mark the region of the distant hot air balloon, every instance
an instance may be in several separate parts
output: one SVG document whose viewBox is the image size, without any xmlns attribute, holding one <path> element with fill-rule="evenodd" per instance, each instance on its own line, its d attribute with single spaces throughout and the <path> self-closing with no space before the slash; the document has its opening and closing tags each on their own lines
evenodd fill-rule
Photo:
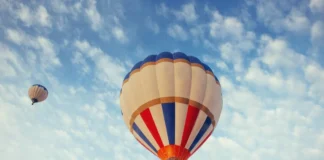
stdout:
<svg viewBox="0 0 324 160">
<path fill-rule="evenodd" d="M 31 98 L 32 104 L 33 105 L 35 103 L 44 101 L 47 97 L 48 95 L 48 91 L 44 86 L 37 84 L 32 85 L 29 89 L 28 93 L 30 100 Z"/>
<path fill-rule="evenodd" d="M 179 52 L 175 53 L 163 52 L 157 55 L 151 55 L 136 64 L 126 76 L 123 83 L 120 95 L 120 102 L 123 118 L 130 131 L 139 143 L 141 143 L 144 147 L 162 160 L 186 160 L 197 151 L 212 133 L 215 128 L 220 116 L 223 102 L 222 101 L 221 87 L 219 81 L 208 66 L 195 57 Z"/>
</svg>

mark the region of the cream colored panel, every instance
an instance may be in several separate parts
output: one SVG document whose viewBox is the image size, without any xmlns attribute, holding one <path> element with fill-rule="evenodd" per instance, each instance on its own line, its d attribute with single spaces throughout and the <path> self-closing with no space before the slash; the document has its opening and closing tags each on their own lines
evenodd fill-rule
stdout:
<svg viewBox="0 0 324 160">
<path fill-rule="evenodd" d="M 190 100 L 193 100 L 197 102 L 202 103 L 204 99 L 205 95 L 206 88 L 207 82 L 206 74 L 205 70 L 204 70 L 199 67 L 192 66 L 192 78 L 191 85 Z"/>
<path fill-rule="evenodd" d="M 160 104 L 156 105 L 155 105 L 151 107 L 150 106 L 150 111 L 159 134 L 161 138 L 164 145 L 164 146 L 169 145 L 169 140 L 168 138 L 166 126 L 163 112 L 162 105 Z"/>
<path fill-rule="evenodd" d="M 174 97 L 175 90 L 174 89 L 174 69 L 173 62 L 162 62 L 157 64 L 156 65 L 156 75 L 158 84 L 158 88 L 160 97 Z"/>
<path fill-rule="evenodd" d="M 188 98 L 189 99 L 191 87 L 191 80 L 192 76 L 191 72 L 191 68 L 190 64 L 182 62 L 176 62 L 178 63 L 174 63 L 174 75 L 175 81 L 175 96 L 178 97 Z"/>
<path fill-rule="evenodd" d="M 142 68 L 140 72 L 141 72 L 141 81 L 142 85 L 140 89 L 142 90 L 143 97 L 141 103 L 142 104 L 143 104 L 151 100 L 159 98 L 159 94 L 156 75 L 156 70 L 155 65 L 150 65 Z"/>
<path fill-rule="evenodd" d="M 179 103 L 175 103 L 175 111 L 176 109 L 175 117 L 175 144 L 180 146 L 182 138 L 186 119 L 187 116 L 188 104 Z"/>
<path fill-rule="evenodd" d="M 208 74 L 207 75 L 207 81 L 206 94 L 203 103 L 203 105 L 207 107 L 212 114 L 213 114 L 215 122 L 216 121 L 218 121 L 221 109 L 222 100 L 220 87 L 216 82 L 214 77 Z"/>
</svg>

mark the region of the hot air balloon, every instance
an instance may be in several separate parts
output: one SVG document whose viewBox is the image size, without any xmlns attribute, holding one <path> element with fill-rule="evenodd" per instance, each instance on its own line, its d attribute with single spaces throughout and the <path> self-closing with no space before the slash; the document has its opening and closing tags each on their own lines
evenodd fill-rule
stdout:
<svg viewBox="0 0 324 160">
<path fill-rule="evenodd" d="M 47 98 L 48 94 L 48 90 L 43 86 L 39 84 L 36 84 L 32 85 L 29 89 L 28 93 L 30 100 L 31 98 L 32 104 L 33 105 L 35 103 L 44 101 Z"/>
<path fill-rule="evenodd" d="M 222 100 L 221 87 L 219 81 L 211 69 L 197 58 L 180 52 L 173 53 L 167 52 L 163 52 L 156 55 L 151 55 L 134 65 L 130 72 L 125 76 L 120 93 L 120 103 L 123 119 L 130 131 L 139 143 L 143 145 L 144 147 L 162 160 L 186 160 L 197 151 L 213 132 L 219 119 L 223 104 Z"/>
</svg>

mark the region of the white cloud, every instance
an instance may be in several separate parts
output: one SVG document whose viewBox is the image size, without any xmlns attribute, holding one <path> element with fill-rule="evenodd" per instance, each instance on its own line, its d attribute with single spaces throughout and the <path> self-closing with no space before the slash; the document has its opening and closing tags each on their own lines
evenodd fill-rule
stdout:
<svg viewBox="0 0 324 160">
<path fill-rule="evenodd" d="M 187 40 L 188 39 L 188 35 L 186 31 L 179 25 L 177 24 L 172 24 L 174 25 L 170 25 L 167 30 L 168 35 L 172 37 L 173 38 L 183 41 Z"/>
<path fill-rule="evenodd" d="M 317 21 L 312 25 L 311 32 L 311 40 L 314 45 L 322 45 L 324 42 L 324 32 L 323 30 L 324 26 L 324 22 L 322 21 Z"/>
<path fill-rule="evenodd" d="M 261 46 L 259 51 L 258 51 L 262 56 L 262 62 L 266 64 L 271 68 L 276 69 L 280 68 L 285 69 L 296 69 L 296 68 L 304 65 L 306 61 L 305 56 L 301 54 L 296 52 L 290 48 L 286 41 L 281 39 L 273 39 L 267 35 L 263 35 L 261 38 Z"/>
<path fill-rule="evenodd" d="M 90 23 L 91 27 L 94 31 L 97 31 L 102 28 L 103 22 L 102 16 L 101 16 L 96 7 L 96 2 L 97 4 L 96 0 L 88 0 L 88 8 L 85 9 L 85 12 L 88 19 Z"/>
<path fill-rule="evenodd" d="M 162 16 L 167 17 L 169 12 L 169 8 L 164 4 L 166 3 L 162 3 L 158 6 L 156 6 L 156 12 L 157 14 Z"/>
<path fill-rule="evenodd" d="M 222 59 L 223 59 L 228 62 L 232 62 L 234 70 L 237 72 L 240 72 L 244 70 L 243 65 L 243 59 L 241 53 L 241 51 L 235 47 L 235 45 L 230 43 L 226 43 L 221 45 L 220 45 L 219 49 L 221 54 Z"/>
<path fill-rule="evenodd" d="M 267 96 L 263 96 L 258 92 L 252 92 L 249 88 L 232 82 L 230 78 L 221 76 L 220 80 L 223 89 L 224 107 L 218 126 L 215 131 L 218 137 L 211 136 L 210 138 L 197 154 L 191 159 L 200 159 L 208 155 L 210 156 L 205 159 L 224 158 L 230 159 L 233 158 L 244 157 L 244 159 L 271 159 L 275 158 L 279 159 L 292 158 L 309 159 L 309 157 L 298 151 L 311 147 L 315 150 L 319 150 L 323 147 L 318 143 L 314 144 L 320 136 L 317 130 L 316 125 L 312 127 L 310 123 L 317 120 L 314 115 L 310 114 L 310 110 L 314 111 L 320 109 L 311 103 L 302 103 L 301 98 L 295 102 L 293 99 L 279 98 L 272 98 L 272 94 L 263 89 Z M 225 149 L 230 152 L 225 152 L 220 149 L 209 150 L 212 146 L 218 146 Z M 270 138 L 270 137 L 277 137 L 276 141 Z M 251 84 L 255 90 L 257 85 Z M 317 158 L 324 158 L 320 154 Z M 284 146 L 278 149 L 277 145 Z M 235 155 L 228 154 L 236 152 Z M 310 159 L 316 159 L 314 156 Z"/>
<path fill-rule="evenodd" d="M 177 10 L 173 11 L 175 15 L 178 20 L 183 20 L 188 23 L 190 23 L 195 22 L 198 18 L 198 16 L 195 10 L 195 4 L 193 3 L 189 3 L 182 5 L 182 6 L 180 11 Z"/>
<path fill-rule="evenodd" d="M 60 13 L 68 13 L 69 11 L 68 6 L 67 8 L 66 4 L 64 4 L 63 0 L 52 0 L 51 2 L 51 6 L 55 12 Z"/>
<path fill-rule="evenodd" d="M 190 32 L 193 36 L 198 38 L 198 37 L 202 38 L 204 33 L 204 28 L 199 26 L 196 26 L 192 28 L 191 27 Z"/>
<path fill-rule="evenodd" d="M 323 79 L 324 81 L 324 70 L 321 66 L 320 64 L 314 62 L 306 65 L 303 69 L 305 74 L 306 80 L 310 83 L 309 90 L 309 95 L 315 99 L 317 99 L 322 103 L 320 104 L 324 104 L 324 99 L 322 96 L 324 93 L 324 88 L 322 84 L 321 86 Z"/>
<path fill-rule="evenodd" d="M 32 14 L 28 6 L 23 5 L 25 4 L 20 4 L 20 7 L 18 11 L 17 12 L 18 18 L 22 21 L 28 26 L 30 26 L 33 22 L 33 15 L 30 14 Z"/>
<path fill-rule="evenodd" d="M 90 70 L 91 70 L 89 65 L 88 64 L 83 54 L 79 52 L 74 52 L 73 54 L 73 58 L 71 60 L 72 63 L 75 64 L 80 64 L 82 68 L 82 73 L 86 74 L 90 72 Z"/>
<path fill-rule="evenodd" d="M 62 0 L 52 0 L 50 4 L 51 4 L 51 10 L 56 13 L 57 13 L 61 14 L 59 16 L 62 20 L 62 18 L 66 18 L 65 15 L 68 14 L 72 15 L 72 18 L 76 20 L 81 12 L 82 6 L 82 1 L 80 1 L 73 3 L 64 3 L 64 1 Z"/>
<path fill-rule="evenodd" d="M 217 10 L 213 12 L 212 13 L 212 20 L 209 25 L 210 29 L 210 33 L 209 31 L 211 37 L 219 38 L 238 39 L 242 39 L 242 37 L 244 33 L 244 27 L 243 25 L 237 18 L 233 17 L 226 17 L 222 16 Z"/>
<path fill-rule="evenodd" d="M 309 26 L 310 28 L 310 23 L 308 19 L 301 11 L 294 9 L 292 9 L 290 13 L 287 15 L 283 21 L 283 24 L 285 28 L 289 31 L 297 33 L 302 32 L 308 32 Z"/>
<path fill-rule="evenodd" d="M 220 137 L 210 136 L 210 137 L 201 148 L 200 150 L 195 153 L 195 155 L 193 155 L 191 159 L 195 160 L 204 159 L 242 159 L 240 158 L 247 159 L 252 159 L 252 154 L 251 156 L 248 150 L 247 150 L 235 141 L 234 140 L 227 137 Z"/>
<path fill-rule="evenodd" d="M 235 72 L 239 73 L 245 71 L 244 61 L 244 57 L 248 56 L 251 52 L 251 51 L 255 49 L 255 41 L 256 37 L 255 33 L 246 30 L 243 23 L 235 17 L 229 17 L 221 15 L 217 10 L 214 11 L 209 11 L 212 17 L 210 22 L 208 23 L 209 27 L 209 35 L 216 41 L 213 44 L 211 41 L 204 39 L 204 45 L 209 48 L 220 53 L 222 60 L 228 63 L 232 67 Z M 223 63 L 218 63 L 219 67 L 227 68 Z"/>
<path fill-rule="evenodd" d="M 262 22 L 269 28 L 276 32 L 280 32 L 281 33 L 285 31 L 289 31 L 294 33 L 297 34 L 304 34 L 309 32 L 310 22 L 310 21 L 306 15 L 305 9 L 303 9 L 303 1 L 297 2 L 299 1 L 285 1 L 285 2 L 274 0 L 276 1 L 257 1 L 255 5 L 257 16 L 259 21 Z"/>
<path fill-rule="evenodd" d="M 317 13 L 324 13 L 324 0 L 310 0 L 309 5 L 310 8 L 312 12 Z"/>
<path fill-rule="evenodd" d="M 96 76 L 97 79 L 111 87 L 115 88 L 119 88 L 126 73 L 126 70 L 123 63 L 122 63 L 116 58 L 114 58 L 105 53 L 99 48 L 91 46 L 87 41 L 74 41 L 74 46 L 83 54 L 87 57 L 91 59 L 95 64 L 96 68 L 95 72 Z"/>
<path fill-rule="evenodd" d="M 288 74 L 286 79 L 280 71 L 270 72 L 268 72 L 260 67 L 260 63 L 256 61 L 254 61 L 248 69 L 246 74 L 244 78 L 245 78 L 245 80 L 255 85 L 263 86 L 264 87 L 268 88 L 274 92 L 274 94 L 285 95 L 296 95 L 305 96 L 306 91 L 307 87 L 305 83 L 303 81 L 299 80 L 297 76 L 289 74 Z"/>
<path fill-rule="evenodd" d="M 14 77 L 18 75 L 18 72 L 20 75 L 24 71 L 21 65 L 20 66 L 22 59 L 20 59 L 17 53 L 4 44 L 2 43 L 0 43 L 0 48 L 1 52 L 0 57 L 0 74 L 4 77 Z"/>
<path fill-rule="evenodd" d="M 90 113 L 93 117 L 101 119 L 104 119 L 108 117 L 108 112 L 106 111 L 106 107 L 104 102 L 100 101 L 96 101 L 95 104 L 92 105 L 94 106 L 86 105 L 83 107 L 83 110 Z"/>
<path fill-rule="evenodd" d="M 212 64 L 213 64 L 218 68 L 224 71 L 228 71 L 229 69 L 226 63 L 222 60 L 214 58 L 213 57 L 208 55 L 204 55 L 202 60 L 205 62 Z"/>
<path fill-rule="evenodd" d="M 50 16 L 47 11 L 45 7 L 43 6 L 39 6 L 38 8 L 35 16 L 37 16 L 34 18 L 37 18 L 39 23 L 43 26 L 51 27 L 51 25 L 52 25 L 50 20 Z"/>
<path fill-rule="evenodd" d="M 74 95 L 79 92 L 80 93 L 81 92 L 86 93 L 86 92 L 85 88 L 81 86 L 81 87 L 76 88 L 72 86 L 69 88 L 70 93 L 73 95 Z"/>
<path fill-rule="evenodd" d="M 23 4 L 21 4 L 20 3 L 19 8 L 17 11 L 17 15 L 19 19 L 25 23 L 25 25 L 29 27 L 33 25 L 39 25 L 43 27 L 51 27 L 52 25 L 51 21 L 51 17 L 48 13 L 46 8 L 42 5 L 38 6 L 36 10 L 37 11 L 32 11 L 29 7 Z"/>
<path fill-rule="evenodd" d="M 112 32 L 115 38 L 120 41 L 120 42 L 125 43 L 129 40 L 128 39 L 123 29 L 124 28 L 118 27 L 113 27 L 112 30 Z"/>
<path fill-rule="evenodd" d="M 152 30 L 154 34 L 158 34 L 160 31 L 159 25 L 155 22 L 149 17 L 148 17 L 146 21 L 146 25 L 148 28 L 148 29 Z"/>
<path fill-rule="evenodd" d="M 5 30 L 6 38 L 10 41 L 18 45 L 27 46 L 25 47 L 31 48 L 37 51 L 40 61 L 41 59 L 41 64 L 44 69 L 47 69 L 60 66 L 62 65 L 58 57 L 57 58 L 57 53 L 52 42 L 48 39 L 45 37 L 41 36 L 33 37 L 27 34 L 22 31 L 9 28 Z"/>
</svg>

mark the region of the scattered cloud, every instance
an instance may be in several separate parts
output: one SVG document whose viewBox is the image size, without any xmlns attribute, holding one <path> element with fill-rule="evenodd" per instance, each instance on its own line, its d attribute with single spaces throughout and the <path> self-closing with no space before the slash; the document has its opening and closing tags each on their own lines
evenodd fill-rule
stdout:
<svg viewBox="0 0 324 160">
<path fill-rule="evenodd" d="M 96 5 L 97 4 L 96 0 L 88 0 L 87 2 L 88 6 L 89 7 L 85 9 L 85 12 L 92 29 L 95 31 L 97 31 L 101 29 L 103 25 L 103 19 L 101 15 L 98 11 Z"/>
<path fill-rule="evenodd" d="M 309 5 L 310 8 L 312 12 L 317 13 L 324 13 L 324 8 L 323 10 L 324 6 L 324 0 L 310 0 Z"/>
<path fill-rule="evenodd" d="M 209 24 L 210 28 L 210 36 L 220 38 L 230 38 L 241 39 L 243 35 L 244 29 L 243 25 L 237 18 L 233 17 L 223 17 L 217 10 L 212 13 L 212 18 L 213 16 L 211 23 Z"/>
<path fill-rule="evenodd" d="M 283 27 L 287 30 L 295 33 L 299 33 L 308 32 L 309 26 L 310 28 L 310 23 L 307 17 L 300 11 L 296 9 L 292 9 L 290 13 L 287 15 L 283 21 Z"/>
<path fill-rule="evenodd" d="M 324 25 L 324 21 L 317 21 L 312 25 L 311 32 L 311 40 L 313 44 L 317 46 L 318 45 L 320 45 L 324 43 L 324 30 L 323 32 Z"/>
<path fill-rule="evenodd" d="M 146 25 L 149 29 L 153 31 L 154 34 L 158 34 L 160 32 L 160 28 L 158 24 L 155 22 L 149 17 L 148 17 L 146 21 Z"/>
<path fill-rule="evenodd" d="M 229 67 L 228 66 L 223 60 L 214 58 L 212 56 L 208 55 L 204 55 L 202 60 L 205 62 L 212 64 L 216 66 L 216 68 L 220 69 L 224 71 L 229 71 Z"/>
<path fill-rule="evenodd" d="M 160 5 L 156 6 L 156 12 L 157 14 L 162 16 L 167 17 L 169 13 L 169 9 L 166 5 L 165 3 L 161 3 Z"/>
<path fill-rule="evenodd" d="M 188 39 L 188 35 L 186 31 L 185 32 L 184 28 L 177 24 L 173 24 L 169 26 L 167 30 L 168 35 L 172 37 L 173 38 L 183 41 L 187 40 Z"/>
<path fill-rule="evenodd" d="M 16 52 L 6 46 L 5 44 L 1 43 L 0 42 L 0 47 L 2 54 L 0 54 L 0 63 L 1 67 L 0 68 L 0 72 L 3 77 L 15 77 L 19 74 L 23 73 L 23 69 L 21 65 L 21 60 Z"/>
<path fill-rule="evenodd" d="M 220 81 L 224 103 L 222 113 L 215 131 L 201 148 L 191 159 L 242 159 L 263 160 L 284 159 L 317 160 L 324 159 L 324 130 L 321 126 L 324 122 L 324 89 L 322 83 L 324 79 L 324 68 L 321 60 L 323 39 L 322 0 L 261 1 L 247 0 L 238 6 L 238 10 L 223 7 L 219 9 L 210 2 L 203 4 L 195 2 L 176 4 L 172 2 L 152 4 L 153 9 L 146 5 L 135 6 L 119 1 L 83 0 L 78 2 L 57 0 L 40 4 L 27 2 L 15 2 L 7 0 L 0 0 L 0 29 L 3 36 L 0 40 L 0 131 L 0 157 L 13 160 L 20 159 L 86 159 L 102 160 L 108 157 L 121 160 L 134 159 L 152 159 L 156 158 L 142 147 L 128 130 L 120 115 L 119 92 L 124 77 L 137 61 L 146 56 L 164 50 L 168 46 L 172 47 L 171 51 L 191 52 L 211 67 Z M 36 82 L 45 85 L 49 91 L 49 98 L 44 102 L 31 106 L 28 96 L 28 87 Z M 184 43 L 173 44 L 172 38 Z"/>
<path fill-rule="evenodd" d="M 182 5 L 182 6 L 180 11 L 175 10 L 174 13 L 177 19 L 180 20 L 184 20 L 185 22 L 190 23 L 195 22 L 198 18 L 198 16 L 195 10 L 195 4 L 193 3 L 189 3 Z"/>
<path fill-rule="evenodd" d="M 119 88 L 126 72 L 126 70 L 123 63 L 119 60 L 110 56 L 102 51 L 101 49 L 90 45 L 88 41 L 82 40 L 78 40 L 74 42 L 74 46 L 76 47 L 78 51 L 91 60 L 95 63 L 96 71 L 95 69 L 96 78 L 101 81 L 103 82 L 107 85 L 114 88 Z"/>
<path fill-rule="evenodd" d="M 303 7 L 299 7 L 304 5 L 303 1 L 298 2 L 296 1 L 291 1 L 283 2 L 275 0 L 276 1 L 258 1 L 254 3 L 256 9 L 256 13 L 259 21 L 264 23 L 268 28 L 274 30 L 272 31 L 283 33 L 281 32 L 287 31 L 300 34 L 304 34 L 309 32 L 310 22 L 310 20 L 306 17 L 305 10 Z"/>
<path fill-rule="evenodd" d="M 112 30 L 112 32 L 115 38 L 118 40 L 123 43 L 127 42 L 128 40 L 127 36 L 125 34 L 124 30 L 120 27 L 114 27 Z"/>
<path fill-rule="evenodd" d="M 259 52 L 262 56 L 262 62 L 270 67 L 270 68 L 275 69 L 281 68 L 282 69 L 296 69 L 296 68 L 304 65 L 306 61 L 306 57 L 303 54 L 297 53 L 292 49 L 290 48 L 285 40 L 279 39 L 273 39 L 267 35 L 263 35 L 262 37 L 261 35 L 261 46 Z"/>
<path fill-rule="evenodd" d="M 57 55 L 57 51 L 56 51 L 52 42 L 48 38 L 41 36 L 36 36 L 34 37 L 23 32 L 24 31 L 9 28 L 5 30 L 6 38 L 17 45 L 21 45 L 22 46 L 27 47 L 27 49 L 32 49 L 38 53 L 41 64 L 44 69 L 47 69 L 60 66 L 62 65 Z"/>
<path fill-rule="evenodd" d="M 17 15 L 20 20 L 27 26 L 30 27 L 34 25 L 38 25 L 44 27 L 50 27 L 52 26 L 51 17 L 48 13 L 46 8 L 42 5 L 38 6 L 36 10 L 34 11 L 27 6 L 21 3 L 19 4 L 19 8 L 17 11 Z"/>
</svg>

